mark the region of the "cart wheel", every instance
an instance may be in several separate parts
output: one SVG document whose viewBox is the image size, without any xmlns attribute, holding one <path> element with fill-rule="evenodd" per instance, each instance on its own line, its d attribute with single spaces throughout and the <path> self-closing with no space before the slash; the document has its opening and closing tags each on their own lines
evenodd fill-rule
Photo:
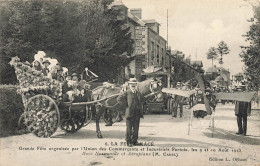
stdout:
<svg viewBox="0 0 260 166">
<path fill-rule="evenodd" d="M 111 110 L 111 111 L 108 112 L 112 114 L 111 117 L 112 115 L 112 122 L 114 125 L 115 121 L 116 123 L 119 118 L 119 113 L 120 112 L 116 111 Z M 105 111 L 102 116 L 105 122 L 108 123 L 109 121 L 109 117 Z"/>
<path fill-rule="evenodd" d="M 167 108 L 168 114 L 171 114 L 171 110 L 173 109 L 172 106 L 172 100 L 173 99 L 169 98 L 167 104 Z"/>
<path fill-rule="evenodd" d="M 24 123 L 27 127 L 27 129 L 35 135 L 39 137 L 50 137 L 57 129 L 59 125 L 60 121 L 60 115 L 59 110 L 54 100 L 48 96 L 40 94 L 30 98 L 25 108 L 24 117 Z"/>
<path fill-rule="evenodd" d="M 62 120 L 61 125 L 61 129 L 66 131 L 68 133 L 74 133 L 84 126 L 84 125 L 86 118 L 86 110 L 73 110 L 71 114 L 72 114 L 70 119 L 66 119 Z"/>
</svg>

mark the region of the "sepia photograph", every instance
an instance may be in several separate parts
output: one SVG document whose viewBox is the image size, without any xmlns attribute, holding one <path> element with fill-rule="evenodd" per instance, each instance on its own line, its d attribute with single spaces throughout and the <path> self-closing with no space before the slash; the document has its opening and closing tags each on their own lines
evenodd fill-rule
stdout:
<svg viewBox="0 0 260 166">
<path fill-rule="evenodd" d="M 260 166 L 260 1 L 256 0 L 0 0 L 0 166 L 166 166 L 170 165 L 189 166 Z"/>
</svg>

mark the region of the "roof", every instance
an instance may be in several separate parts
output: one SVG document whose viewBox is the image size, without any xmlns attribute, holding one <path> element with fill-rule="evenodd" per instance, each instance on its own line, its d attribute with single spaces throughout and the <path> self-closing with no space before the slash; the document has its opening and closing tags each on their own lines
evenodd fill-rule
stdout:
<svg viewBox="0 0 260 166">
<path fill-rule="evenodd" d="M 130 11 L 137 11 L 142 10 L 142 8 L 131 8 Z"/>
<path fill-rule="evenodd" d="M 238 77 L 236 76 L 244 76 L 244 74 L 242 73 L 238 73 L 232 76 Z"/>
<path fill-rule="evenodd" d="M 121 0 L 117 0 L 111 3 L 113 4 L 110 5 L 115 6 L 126 6 L 124 4 Z"/>
<path fill-rule="evenodd" d="M 192 65 L 196 65 L 202 67 L 203 67 L 203 65 L 202 61 L 191 61 L 190 64 Z"/>
<path fill-rule="evenodd" d="M 219 82 L 217 81 L 223 81 L 225 79 L 221 76 L 217 76 L 215 79 L 215 81 Z"/>
<path fill-rule="evenodd" d="M 144 22 L 149 24 L 150 23 L 156 23 L 160 25 L 155 19 L 151 19 L 147 20 L 143 20 Z"/>
<path fill-rule="evenodd" d="M 147 75 L 152 74 L 165 74 L 165 70 L 167 70 L 163 67 L 154 65 L 152 66 L 148 66 L 147 68 L 143 69 L 143 74 L 145 75 L 149 74 Z"/>
<path fill-rule="evenodd" d="M 145 26 L 145 22 L 144 22 L 139 18 L 132 14 L 132 13 L 128 11 L 127 14 L 128 18 L 132 19 L 133 21 L 142 26 Z"/>
<path fill-rule="evenodd" d="M 209 67 L 206 72 L 207 73 L 218 73 L 220 69 L 221 72 L 229 72 L 229 71 L 222 67 Z"/>
</svg>

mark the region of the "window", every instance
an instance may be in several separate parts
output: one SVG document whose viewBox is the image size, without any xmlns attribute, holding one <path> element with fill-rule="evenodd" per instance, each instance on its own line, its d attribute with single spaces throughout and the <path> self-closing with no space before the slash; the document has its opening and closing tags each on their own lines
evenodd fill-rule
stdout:
<svg viewBox="0 0 260 166">
<path fill-rule="evenodd" d="M 156 59 L 158 65 L 159 63 L 159 55 L 157 53 L 157 61 Z"/>
<path fill-rule="evenodd" d="M 164 57 L 162 57 L 162 65 L 164 65 Z"/>
<path fill-rule="evenodd" d="M 154 58 L 154 42 L 151 42 L 151 50 L 150 48 L 151 52 L 151 59 L 153 62 Z"/>
<path fill-rule="evenodd" d="M 157 51 L 156 49 L 157 53 L 157 57 L 156 55 L 157 59 L 158 60 L 156 60 L 158 65 L 159 63 L 160 65 L 160 58 L 159 51 L 160 53 L 159 46 L 158 44 L 157 47 Z"/>
<path fill-rule="evenodd" d="M 164 64 L 164 55 L 165 57 L 164 53 L 164 49 L 162 47 L 161 51 L 162 61 L 163 66 Z"/>
</svg>

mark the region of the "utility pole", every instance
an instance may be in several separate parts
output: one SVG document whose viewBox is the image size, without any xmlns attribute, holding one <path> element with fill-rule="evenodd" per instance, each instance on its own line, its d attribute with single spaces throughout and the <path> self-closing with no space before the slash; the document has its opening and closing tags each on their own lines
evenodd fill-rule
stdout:
<svg viewBox="0 0 260 166">
<path fill-rule="evenodd" d="M 167 11 L 167 44 L 166 48 L 168 49 L 168 8 Z"/>
<path fill-rule="evenodd" d="M 195 56 L 197 62 L 197 48 L 196 46 L 196 51 Z"/>
<path fill-rule="evenodd" d="M 169 67 L 169 71 L 167 73 L 167 87 L 170 88 L 171 87 L 170 83 L 171 77 L 172 64 L 171 51 L 169 50 L 168 41 L 168 8 L 167 11 L 167 35 L 166 50 L 167 50 L 166 53 L 169 57 L 169 63 L 170 61 Z"/>
</svg>

